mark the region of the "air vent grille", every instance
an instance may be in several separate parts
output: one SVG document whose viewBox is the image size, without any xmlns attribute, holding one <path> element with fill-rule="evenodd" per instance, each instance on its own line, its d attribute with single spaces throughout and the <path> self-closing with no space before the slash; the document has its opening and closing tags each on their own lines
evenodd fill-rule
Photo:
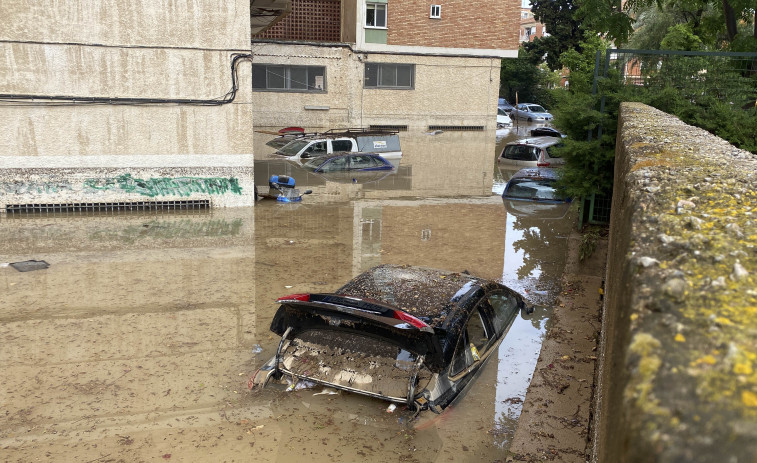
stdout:
<svg viewBox="0 0 757 463">
<path fill-rule="evenodd" d="M 184 200 L 182 201 L 155 201 L 121 202 L 79 203 L 13 204 L 6 205 L 6 212 L 9 214 L 29 214 L 62 213 L 100 212 L 119 211 L 173 210 L 205 209 L 210 207 L 210 200 Z"/>
<path fill-rule="evenodd" d="M 370 125 L 369 128 L 371 130 L 386 130 L 403 131 L 407 131 L 409 126 L 405 125 L 392 125 L 388 124 L 390 125 Z"/>
<path fill-rule="evenodd" d="M 468 126 L 446 125 L 429 125 L 429 130 L 434 130 L 457 131 L 483 131 L 485 126 Z"/>
</svg>

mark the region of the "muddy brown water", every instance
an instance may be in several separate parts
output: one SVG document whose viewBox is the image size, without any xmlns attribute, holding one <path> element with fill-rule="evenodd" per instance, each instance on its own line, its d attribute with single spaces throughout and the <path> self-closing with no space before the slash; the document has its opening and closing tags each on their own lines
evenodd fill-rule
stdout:
<svg viewBox="0 0 757 463">
<path fill-rule="evenodd" d="M 0 392 L 0 447 L 4 461 L 301 461 L 304 456 L 312 461 L 493 461 L 504 458 L 535 364 L 564 265 L 566 236 L 575 222 L 573 212 L 564 206 L 537 209 L 504 202 L 490 191 L 497 186 L 492 160 L 507 138 L 495 139 L 492 133 L 402 134 L 408 176 L 388 186 L 377 182 L 318 185 L 299 205 L 260 200 L 254 208 L 181 212 L 0 217 L 0 358 L 4 364 Z M 321 388 L 286 391 L 284 387 L 248 390 L 249 376 L 274 353 L 279 339 L 268 331 L 278 297 L 292 293 L 334 290 L 366 268 L 383 263 L 408 264 L 458 270 L 505 282 L 538 306 L 533 315 L 520 315 L 500 347 L 465 394 L 443 416 L 424 415 L 421 426 L 414 426 L 406 409 L 387 413 L 388 403 L 347 393 L 331 394 Z M 4 264 L 34 259 L 49 262 L 48 268 L 24 273 Z"/>
</svg>

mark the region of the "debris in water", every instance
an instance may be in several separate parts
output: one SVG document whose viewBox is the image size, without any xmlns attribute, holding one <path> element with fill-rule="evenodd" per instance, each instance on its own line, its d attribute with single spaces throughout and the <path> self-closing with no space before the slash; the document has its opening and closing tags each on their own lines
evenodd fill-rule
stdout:
<svg viewBox="0 0 757 463">
<path fill-rule="evenodd" d="M 392 413 L 396 410 L 396 406 L 395 404 L 390 404 L 386 410 L 387 413 Z"/>
<path fill-rule="evenodd" d="M 10 266 L 21 272 L 25 272 L 37 270 L 46 269 L 51 265 L 45 261 L 29 260 L 27 261 L 11 263 L 10 262 Z"/>
<path fill-rule="evenodd" d="M 263 349 L 262 348 L 259 344 L 255 344 L 252 348 L 252 353 L 255 354 L 261 353 Z"/>
</svg>

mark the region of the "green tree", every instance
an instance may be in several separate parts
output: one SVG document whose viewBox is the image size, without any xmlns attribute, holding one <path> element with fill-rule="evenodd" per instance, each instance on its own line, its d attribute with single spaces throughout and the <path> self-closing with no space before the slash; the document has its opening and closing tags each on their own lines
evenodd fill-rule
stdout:
<svg viewBox="0 0 757 463">
<path fill-rule="evenodd" d="M 518 101 L 523 102 L 527 101 L 550 106 L 553 98 L 548 90 L 552 77 L 549 71 L 533 64 L 525 50 L 521 47 L 518 59 L 503 59 L 501 63 L 500 76 L 500 96 L 515 104 L 517 95 Z"/>
<path fill-rule="evenodd" d="M 561 69 L 560 55 L 567 50 L 576 49 L 580 46 L 581 33 L 580 28 L 580 22 L 573 17 L 577 9 L 574 0 L 531 0 L 532 10 L 535 19 L 543 24 L 549 35 L 535 38 L 533 41 L 525 43 L 524 47 L 533 63 L 537 64 L 544 60 L 551 70 Z"/>
</svg>

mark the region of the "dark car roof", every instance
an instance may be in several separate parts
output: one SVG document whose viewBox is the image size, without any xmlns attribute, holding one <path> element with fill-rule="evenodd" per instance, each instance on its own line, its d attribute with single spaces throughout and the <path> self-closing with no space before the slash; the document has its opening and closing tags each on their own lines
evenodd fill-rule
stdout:
<svg viewBox="0 0 757 463">
<path fill-rule="evenodd" d="M 464 273 L 446 271 L 421 267 L 389 265 L 381 265 L 361 274 L 339 289 L 335 293 L 363 299 L 371 299 L 387 305 L 396 307 L 414 316 L 427 320 L 432 327 L 442 326 L 453 309 L 463 304 L 470 293 L 491 283 Z"/>
</svg>

